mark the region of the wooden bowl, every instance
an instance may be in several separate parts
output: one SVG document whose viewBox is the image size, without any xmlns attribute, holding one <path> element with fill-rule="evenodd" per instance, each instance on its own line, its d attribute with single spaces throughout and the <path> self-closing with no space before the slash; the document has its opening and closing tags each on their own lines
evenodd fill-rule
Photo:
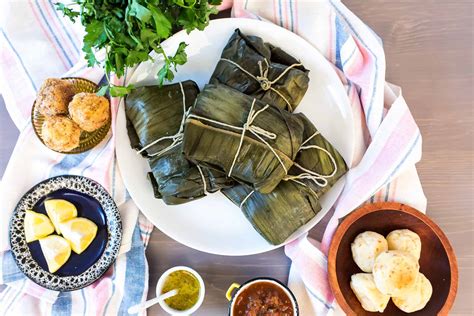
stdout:
<svg viewBox="0 0 474 316">
<path fill-rule="evenodd" d="M 385 236 L 393 230 L 407 228 L 420 235 L 422 246 L 420 262 L 420 270 L 431 282 L 433 289 L 433 295 L 425 308 L 411 315 L 447 315 L 453 304 L 456 295 L 458 283 L 458 269 L 455 254 L 446 236 L 436 224 L 424 214 L 414 208 L 398 203 L 383 202 L 364 205 L 343 219 L 336 231 L 329 249 L 328 263 L 329 281 L 337 301 L 343 310 L 349 315 L 397 315 L 406 314 L 395 306 L 391 299 L 384 313 L 372 313 L 364 310 L 350 287 L 350 279 L 353 274 L 362 272 L 353 260 L 351 250 L 351 244 L 357 235 L 365 231 L 372 231 L 377 232 Z"/>
</svg>

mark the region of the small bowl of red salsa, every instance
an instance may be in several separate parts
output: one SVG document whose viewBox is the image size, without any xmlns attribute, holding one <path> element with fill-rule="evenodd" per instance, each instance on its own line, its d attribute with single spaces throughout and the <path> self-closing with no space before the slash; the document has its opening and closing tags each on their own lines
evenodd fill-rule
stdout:
<svg viewBox="0 0 474 316">
<path fill-rule="evenodd" d="M 297 302 L 292 292 L 287 287 L 277 280 L 269 278 L 256 278 L 248 281 L 241 285 L 234 283 L 230 286 L 226 294 L 227 299 L 230 301 L 229 308 L 229 316 L 252 316 L 263 315 L 286 316 L 297 316 L 299 315 Z"/>
</svg>

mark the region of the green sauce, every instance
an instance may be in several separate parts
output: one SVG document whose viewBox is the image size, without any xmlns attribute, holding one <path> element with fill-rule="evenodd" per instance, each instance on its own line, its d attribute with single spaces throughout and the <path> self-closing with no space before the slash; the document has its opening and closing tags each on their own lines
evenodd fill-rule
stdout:
<svg viewBox="0 0 474 316">
<path fill-rule="evenodd" d="M 194 275 L 187 271 L 181 270 L 177 270 L 179 271 L 172 272 L 166 279 L 162 288 L 161 293 L 163 294 L 170 291 L 174 289 L 178 289 L 178 294 L 165 300 L 165 303 L 170 307 L 176 310 L 182 311 L 187 310 L 193 307 L 197 302 L 199 298 L 200 286 L 198 279 Z"/>
</svg>

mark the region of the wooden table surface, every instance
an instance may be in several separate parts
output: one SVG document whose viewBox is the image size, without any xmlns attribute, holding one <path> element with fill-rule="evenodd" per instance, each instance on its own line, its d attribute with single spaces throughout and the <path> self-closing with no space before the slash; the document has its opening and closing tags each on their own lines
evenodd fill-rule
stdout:
<svg viewBox="0 0 474 316">
<path fill-rule="evenodd" d="M 344 1 L 349 8 L 376 31 L 384 41 L 387 63 L 387 80 L 403 87 L 403 93 L 421 129 L 423 138 L 423 157 L 418 169 L 428 202 L 428 215 L 434 219 L 447 234 L 456 251 L 460 273 L 460 279 L 457 299 L 451 313 L 453 315 L 473 315 L 474 261 L 473 169 L 474 153 L 473 128 L 474 123 L 473 110 L 473 1 L 368 0 L 364 1 L 348 0 Z M 154 287 L 158 278 L 167 268 L 177 265 L 186 265 L 194 268 L 201 273 L 206 283 L 206 296 L 203 306 L 196 315 L 214 316 L 226 314 L 227 304 L 224 292 L 232 282 L 241 282 L 257 276 L 270 276 L 286 282 L 290 263 L 281 249 L 259 255 L 240 257 L 227 257 L 206 254 L 179 244 L 155 229 L 151 237 L 147 253 L 150 270 L 150 286 L 149 297 L 154 297 Z M 7 131 L 8 118 L 0 103 L 0 175 L 4 173 L 2 164 L 8 159 L 14 139 Z M 159 306 L 149 309 L 149 315 L 166 315 Z M 316 238 L 320 238 L 323 225 L 318 225 L 310 234 Z"/>
</svg>

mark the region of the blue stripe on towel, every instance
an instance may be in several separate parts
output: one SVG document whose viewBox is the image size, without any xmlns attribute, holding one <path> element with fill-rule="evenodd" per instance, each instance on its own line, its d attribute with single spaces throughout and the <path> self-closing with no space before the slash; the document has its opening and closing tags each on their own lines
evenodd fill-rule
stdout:
<svg viewBox="0 0 474 316">
<path fill-rule="evenodd" d="M 281 0 L 278 1 L 279 18 L 279 23 L 281 27 L 283 27 L 282 12 L 282 5 Z"/>
<path fill-rule="evenodd" d="M 25 277 L 23 273 L 19 270 L 14 259 L 11 251 L 7 251 L 3 253 L 2 264 L 2 277 L 3 283 L 8 283 L 16 281 L 24 278 Z"/>
<path fill-rule="evenodd" d="M 328 305 L 328 304 L 325 300 L 321 298 L 315 293 L 310 289 L 307 286 L 306 288 L 311 295 L 312 296 L 323 304 L 326 308 L 326 309 L 330 310 L 334 308 L 332 305 Z"/>
<path fill-rule="evenodd" d="M 71 314 L 72 301 L 70 292 L 60 292 L 57 298 L 57 299 L 52 306 L 52 309 L 51 314 L 54 316 L 70 316 Z"/>
<path fill-rule="evenodd" d="M 24 63 L 22 59 L 17 51 L 14 47 L 4 31 L 2 30 L 4 29 L 0 28 L 0 31 L 4 37 L 7 43 L 10 47 L 19 61 L 32 86 L 35 91 L 37 91 L 37 88 L 33 80 Z"/>
<path fill-rule="evenodd" d="M 51 26 L 48 21 L 48 19 L 45 15 L 40 5 L 38 0 L 36 0 L 35 3 L 38 10 L 43 19 L 45 25 L 46 25 L 49 30 L 51 35 L 54 39 L 55 41 L 58 45 L 62 52 L 64 56 L 67 60 L 69 62 L 69 66 L 72 67 L 73 65 L 73 63 L 69 57 L 61 43 L 55 34 L 55 32 L 53 28 Z"/>
<path fill-rule="evenodd" d="M 68 174 L 71 169 L 76 167 L 82 163 L 91 152 L 92 151 L 88 151 L 83 153 L 71 155 L 65 155 L 65 156 L 60 162 L 53 166 L 50 172 L 50 177 L 52 177 L 60 175 Z"/>
<path fill-rule="evenodd" d="M 421 138 L 421 134 L 418 132 L 416 137 L 412 144 L 408 150 L 405 154 L 401 161 L 400 161 L 396 167 L 388 177 L 383 183 L 387 183 L 392 180 L 393 176 L 397 173 L 403 164 L 406 160 L 411 154 L 411 153 L 416 146 L 419 140 L 420 142 Z"/>
<path fill-rule="evenodd" d="M 348 39 L 348 35 L 345 29 L 343 24 L 338 15 L 337 14 L 335 19 L 336 33 L 336 65 L 342 72 L 343 70 L 343 65 L 341 59 L 341 53 L 342 47 L 347 40 Z"/>
<path fill-rule="evenodd" d="M 13 303 L 15 303 L 19 296 L 24 294 L 23 290 L 26 284 L 27 279 L 25 278 L 23 281 L 21 286 L 19 290 L 14 289 L 16 290 L 16 292 L 15 297 L 11 300 L 10 301 L 8 305 L 5 309 L 4 311 L 6 316 L 10 314 L 8 311 L 12 306 Z"/>
<path fill-rule="evenodd" d="M 374 79 L 375 83 L 378 79 L 379 74 L 378 67 L 378 60 L 377 56 L 364 41 L 362 37 L 356 32 L 354 28 L 349 22 L 350 19 L 345 16 L 337 6 L 334 2 L 334 0 L 330 0 L 331 5 L 337 13 L 339 17 L 340 16 L 345 20 L 346 24 L 351 30 L 354 35 L 360 42 L 370 53 L 374 57 L 375 61 L 374 66 L 375 64 Z M 367 122 L 370 122 L 370 117 L 373 106 L 374 96 L 377 90 L 377 84 L 374 84 L 372 89 L 371 96 L 367 110 L 366 119 Z M 381 121 L 381 116 L 379 121 Z M 371 29 L 368 26 L 366 27 Z"/>
<path fill-rule="evenodd" d="M 116 288 L 116 285 L 115 280 L 117 275 L 116 266 L 116 262 L 114 262 L 113 267 L 114 273 L 112 279 L 112 292 L 108 299 L 107 303 L 105 304 L 104 311 L 104 315 L 107 315 L 107 310 L 111 301 L 114 296 Z"/>
<path fill-rule="evenodd" d="M 61 24 L 62 28 L 66 34 L 75 50 L 76 51 L 78 56 L 79 56 L 81 52 L 77 45 L 76 41 L 73 39 L 72 39 L 71 35 L 68 31 L 67 28 L 64 23 L 62 18 L 58 15 L 58 12 L 54 6 L 54 2 L 52 1 L 48 1 L 49 4 L 52 9 L 53 12 L 60 24 Z"/>
<path fill-rule="evenodd" d="M 145 279 L 146 270 L 145 253 L 144 246 L 140 236 L 140 231 L 138 225 L 136 225 L 133 233 L 131 249 L 126 254 L 126 267 L 125 284 L 124 286 L 125 292 L 118 314 L 123 315 L 127 314 L 128 308 L 141 302 L 144 293 L 145 283 L 149 281 Z"/>
</svg>

